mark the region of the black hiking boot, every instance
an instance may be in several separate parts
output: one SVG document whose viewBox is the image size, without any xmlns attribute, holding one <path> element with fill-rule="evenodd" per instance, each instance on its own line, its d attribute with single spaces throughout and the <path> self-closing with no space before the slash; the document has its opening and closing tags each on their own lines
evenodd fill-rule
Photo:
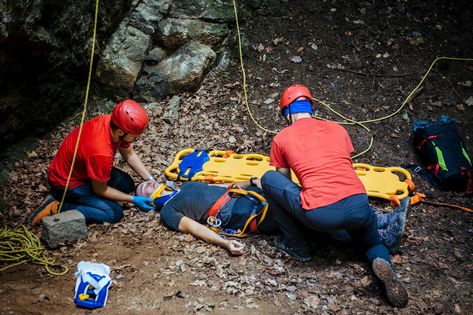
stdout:
<svg viewBox="0 0 473 315">
<path fill-rule="evenodd" d="M 282 235 L 278 235 L 275 239 L 274 243 L 277 249 L 278 249 L 284 252 L 296 260 L 302 262 L 309 262 L 312 258 L 311 252 L 309 248 L 304 244 L 298 247 L 289 247 L 285 242 L 282 237 Z"/>
<path fill-rule="evenodd" d="M 372 262 L 372 267 L 375 274 L 384 284 L 388 301 L 395 307 L 404 307 L 408 302 L 408 293 L 406 289 L 402 283 L 397 277 L 390 263 L 382 258 L 377 258 Z"/>
</svg>

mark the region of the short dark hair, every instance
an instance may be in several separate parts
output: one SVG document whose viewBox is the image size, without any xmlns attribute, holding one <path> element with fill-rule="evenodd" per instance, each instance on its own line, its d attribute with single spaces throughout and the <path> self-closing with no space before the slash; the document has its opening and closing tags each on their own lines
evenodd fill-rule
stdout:
<svg viewBox="0 0 473 315">
<path fill-rule="evenodd" d="M 112 121 L 110 121 L 110 126 L 113 131 L 117 130 L 118 129 L 120 128 Z"/>
</svg>

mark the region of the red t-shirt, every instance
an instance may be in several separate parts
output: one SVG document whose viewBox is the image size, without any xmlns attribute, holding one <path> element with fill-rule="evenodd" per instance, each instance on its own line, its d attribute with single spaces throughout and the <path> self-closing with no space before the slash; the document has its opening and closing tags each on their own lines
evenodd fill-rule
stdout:
<svg viewBox="0 0 473 315">
<path fill-rule="evenodd" d="M 331 204 L 349 196 L 367 192 L 357 176 L 352 166 L 350 155 L 354 150 L 348 134 L 344 128 L 336 123 L 323 121 L 310 118 L 304 118 L 296 121 L 291 125 L 285 128 L 274 137 L 271 148 L 270 157 L 270 165 L 280 168 L 289 168 L 293 170 L 301 185 L 301 202 L 304 209 L 308 210 Z"/>
<path fill-rule="evenodd" d="M 92 179 L 102 182 L 108 182 L 116 152 L 119 147 L 129 147 L 131 144 L 120 141 L 113 144 L 111 134 L 110 123 L 111 115 L 102 115 L 84 123 L 74 167 L 68 187 L 73 188 L 77 187 Z M 64 188 L 68 177 L 79 131 L 79 127 L 77 127 L 65 138 L 61 145 L 48 170 L 48 178 L 52 186 L 56 188 Z"/>
</svg>

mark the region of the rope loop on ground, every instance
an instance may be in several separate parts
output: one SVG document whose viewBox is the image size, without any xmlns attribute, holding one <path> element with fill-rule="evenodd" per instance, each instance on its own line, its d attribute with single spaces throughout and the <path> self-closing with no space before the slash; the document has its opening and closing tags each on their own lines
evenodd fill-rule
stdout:
<svg viewBox="0 0 473 315">
<path fill-rule="evenodd" d="M 44 252 L 46 248 L 42 245 L 40 239 L 23 225 L 15 229 L 4 227 L 0 232 L 0 272 L 15 266 L 30 262 L 43 266 L 50 275 L 63 275 L 69 271 L 68 266 L 56 264 L 54 260 L 45 256 Z M 58 268 L 63 270 L 58 272 L 53 270 Z"/>
<path fill-rule="evenodd" d="M 432 70 L 433 66 L 440 60 L 461 61 L 473 61 L 473 58 L 464 58 L 440 56 L 435 59 L 431 64 L 428 69 L 414 89 L 412 90 L 401 104 L 397 110 L 392 113 L 382 117 L 367 120 L 359 121 L 345 116 L 331 108 L 326 102 L 314 97 L 313 100 L 324 106 L 333 113 L 344 120 L 340 122 L 334 121 L 341 124 L 357 125 L 370 132 L 370 131 L 364 124 L 378 122 L 391 118 L 400 112 L 410 100 L 426 79 Z M 276 135 L 277 131 L 268 129 L 262 126 L 255 118 L 249 106 L 247 92 L 246 81 L 246 77 L 243 59 L 241 40 L 236 0 L 233 0 L 233 4 L 235 17 L 237 35 L 238 39 L 239 56 L 243 82 L 243 88 L 244 102 L 249 116 L 256 126 L 265 132 Z M 366 153 L 372 148 L 374 137 L 371 135 L 370 143 L 366 149 L 351 157 L 354 159 Z M 319 119 L 323 118 L 317 116 L 313 116 Z M 322 119 L 327 121 L 333 121 L 328 119 Z"/>
</svg>

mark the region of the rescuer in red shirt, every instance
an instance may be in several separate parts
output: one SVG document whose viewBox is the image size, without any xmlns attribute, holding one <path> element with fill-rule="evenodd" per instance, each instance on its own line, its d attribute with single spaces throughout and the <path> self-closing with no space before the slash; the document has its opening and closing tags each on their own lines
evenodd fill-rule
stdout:
<svg viewBox="0 0 473 315">
<path fill-rule="evenodd" d="M 153 201 L 149 198 L 129 195 L 134 191 L 134 181 L 130 175 L 113 166 L 115 155 L 118 150 L 127 163 L 142 179 L 149 180 L 153 178 L 133 148 L 133 142 L 144 132 L 148 122 L 148 117 L 144 109 L 135 101 L 128 99 L 116 105 L 111 114 L 99 116 L 84 123 L 79 143 L 77 154 L 61 211 L 65 211 L 74 209 L 80 211 L 85 217 L 88 223 L 118 222 L 123 216 L 123 210 L 117 202 L 131 202 L 143 210 L 154 209 L 147 203 Z M 29 219 L 29 224 L 36 225 L 43 217 L 58 213 L 59 202 L 62 198 L 72 163 L 73 156 L 79 133 L 79 127 L 76 127 L 63 141 L 48 170 L 48 178 L 51 188 L 52 196 L 48 196 L 38 209 L 33 212 Z"/>
<path fill-rule="evenodd" d="M 374 210 L 370 207 L 365 189 L 352 167 L 350 155 L 354 150 L 349 135 L 343 127 L 336 123 L 312 118 L 312 96 L 307 87 L 299 84 L 288 87 L 282 94 L 280 101 L 280 113 L 289 125 L 274 137 L 271 147 L 270 163 L 276 170 L 265 173 L 261 180 L 263 190 L 268 201 L 273 207 L 273 212 L 281 233 L 275 240 L 275 244 L 278 249 L 285 252 L 297 260 L 305 262 L 312 259 L 311 252 L 304 239 L 302 231 L 306 229 L 322 232 L 333 232 L 344 229 L 363 247 L 376 275 L 385 285 L 388 299 L 394 306 L 403 306 L 407 304 L 408 298 L 407 290 L 398 279 L 392 266 L 388 250 L 383 244 L 377 232 L 376 216 Z M 399 211 L 403 220 L 410 204 L 410 198 L 403 198 L 401 206 L 394 210 Z M 291 179 L 291 168 L 302 186 L 297 186 Z"/>
</svg>

